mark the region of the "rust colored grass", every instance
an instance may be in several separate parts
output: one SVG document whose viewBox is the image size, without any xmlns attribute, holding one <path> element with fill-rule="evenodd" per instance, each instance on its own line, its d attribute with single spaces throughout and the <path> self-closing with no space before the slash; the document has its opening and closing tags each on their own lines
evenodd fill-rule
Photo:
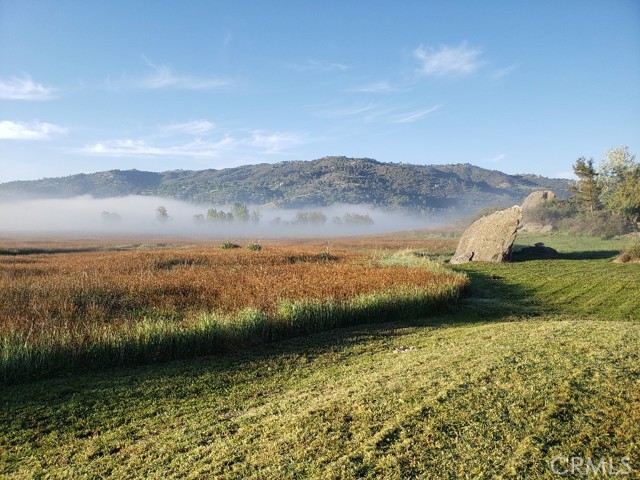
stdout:
<svg viewBox="0 0 640 480">
<path fill-rule="evenodd" d="M 249 311 L 271 318 L 281 315 L 283 304 L 319 304 L 328 302 L 337 305 L 365 295 L 410 289 L 433 292 L 435 297 L 442 286 L 457 291 L 466 285 L 466 279 L 449 271 L 402 266 L 382 266 L 369 255 L 341 250 L 320 253 L 275 245 L 262 251 L 224 250 L 208 245 L 167 248 L 107 251 L 55 250 L 59 253 L 0 254 L 0 336 L 5 340 L 5 350 L 10 351 L 6 339 L 11 339 L 11 348 L 49 348 L 84 349 L 109 337 L 126 336 L 146 322 L 160 322 L 171 331 L 185 331 L 198 325 L 204 314 L 230 318 Z"/>
</svg>

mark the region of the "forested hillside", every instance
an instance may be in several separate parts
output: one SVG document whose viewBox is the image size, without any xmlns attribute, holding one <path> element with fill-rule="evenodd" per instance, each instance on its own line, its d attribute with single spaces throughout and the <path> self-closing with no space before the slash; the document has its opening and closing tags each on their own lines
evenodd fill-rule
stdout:
<svg viewBox="0 0 640 480">
<path fill-rule="evenodd" d="M 226 204 L 236 201 L 254 205 L 271 204 L 283 207 L 325 206 L 335 204 L 366 204 L 393 210 L 426 211 L 457 209 L 473 209 L 487 205 L 495 206 L 519 203 L 529 192 L 540 189 L 551 189 L 562 198 L 568 196 L 569 180 L 547 178 L 534 175 L 511 175 L 466 164 L 446 165 L 421 165 L 397 163 L 384 163 L 364 158 L 326 157 L 319 160 L 250 165 L 227 169 L 194 171 L 178 170 L 159 173 L 133 170 L 118 170 L 31 181 L 18 181 L 0 184 L 0 200 L 32 198 L 67 198 L 82 195 L 91 195 L 97 198 L 131 195 L 152 195 L 180 199 L 197 203 Z"/>
</svg>

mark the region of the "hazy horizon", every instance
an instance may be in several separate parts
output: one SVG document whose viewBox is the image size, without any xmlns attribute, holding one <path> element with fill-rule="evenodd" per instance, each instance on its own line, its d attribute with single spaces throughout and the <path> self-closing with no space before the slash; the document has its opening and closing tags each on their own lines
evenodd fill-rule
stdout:
<svg viewBox="0 0 640 480">
<path fill-rule="evenodd" d="M 248 204 L 249 213 L 258 212 L 260 216 L 259 222 L 237 220 L 230 222 L 206 220 L 208 208 L 213 208 L 227 212 L 231 210 L 232 205 L 197 204 L 165 197 L 133 195 L 107 198 L 94 198 L 89 195 L 60 199 L 33 199 L 8 202 L 0 202 L 0 222 L 3 234 L 59 234 L 80 235 L 84 234 L 127 235 L 176 235 L 190 237 L 220 237 L 257 238 L 347 236 L 436 227 L 444 223 L 444 219 L 454 220 L 461 217 L 462 213 L 428 217 L 388 211 L 363 205 L 310 206 L 306 208 L 280 208 Z M 326 218 L 325 223 L 295 223 L 298 212 L 321 212 Z M 355 214 L 370 217 L 374 224 L 368 225 L 349 224 L 343 220 L 346 214 Z M 164 205 L 168 215 L 167 221 L 159 221 L 156 209 Z M 194 215 L 203 215 L 198 221 Z"/>
</svg>

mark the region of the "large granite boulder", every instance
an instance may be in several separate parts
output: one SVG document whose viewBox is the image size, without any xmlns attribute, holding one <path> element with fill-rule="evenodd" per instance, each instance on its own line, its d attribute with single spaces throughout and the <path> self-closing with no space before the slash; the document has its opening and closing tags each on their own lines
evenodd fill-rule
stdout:
<svg viewBox="0 0 640 480">
<path fill-rule="evenodd" d="M 510 259 L 512 247 L 515 240 L 518 227 L 522 219 L 522 209 L 519 205 L 508 209 L 499 211 L 481 218 L 468 227 L 460 240 L 456 251 L 450 262 L 452 264 L 459 264 L 474 261 L 500 263 Z"/>
</svg>

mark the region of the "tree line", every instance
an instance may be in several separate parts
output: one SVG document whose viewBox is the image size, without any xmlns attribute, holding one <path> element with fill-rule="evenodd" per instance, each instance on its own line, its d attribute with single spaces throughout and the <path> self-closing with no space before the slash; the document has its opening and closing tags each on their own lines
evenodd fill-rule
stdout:
<svg viewBox="0 0 640 480">
<path fill-rule="evenodd" d="M 573 166 L 574 173 L 578 178 L 576 185 L 572 187 L 572 200 L 579 209 L 592 215 L 599 210 L 606 210 L 614 214 L 623 215 L 631 222 L 637 224 L 640 220 L 640 165 L 636 160 L 636 155 L 630 153 L 628 147 L 621 146 L 607 150 L 605 157 L 596 169 L 593 158 L 580 157 Z"/>
<path fill-rule="evenodd" d="M 198 224 L 215 223 L 248 223 L 259 224 L 262 218 L 262 215 L 259 209 L 250 210 L 248 206 L 239 202 L 234 202 L 229 210 L 209 208 L 206 214 L 197 214 L 193 215 L 193 221 Z M 276 217 L 270 221 L 270 225 L 325 225 L 329 220 L 327 216 L 321 211 L 298 211 L 291 220 L 285 220 L 280 217 Z M 369 214 L 365 214 L 350 212 L 340 216 L 335 216 L 331 218 L 331 223 L 336 225 L 369 226 L 375 223 Z M 171 218 L 166 207 L 162 205 L 156 208 L 156 219 L 162 223 L 168 222 Z M 107 212 L 103 212 L 103 220 L 111 215 L 118 215 Z"/>
<path fill-rule="evenodd" d="M 636 155 L 629 152 L 627 145 L 608 149 L 603 159 L 596 165 L 593 158 L 580 157 L 574 162 L 573 169 L 577 179 L 570 189 L 571 196 L 568 200 L 552 199 L 525 213 L 525 221 L 545 225 L 550 225 L 558 229 L 576 233 L 587 233 L 608 237 L 624 234 L 638 229 L 640 218 L 640 165 L 636 160 Z"/>
</svg>

